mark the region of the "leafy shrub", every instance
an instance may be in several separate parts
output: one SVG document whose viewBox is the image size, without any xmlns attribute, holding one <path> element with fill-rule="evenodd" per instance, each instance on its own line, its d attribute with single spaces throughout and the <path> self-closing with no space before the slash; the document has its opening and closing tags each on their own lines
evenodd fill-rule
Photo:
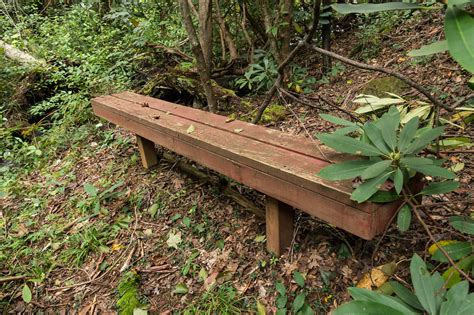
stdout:
<svg viewBox="0 0 474 315">
<path fill-rule="evenodd" d="M 462 281 L 453 286 L 448 290 L 444 287 L 445 281 L 441 275 L 437 272 L 430 274 L 425 263 L 416 253 L 411 260 L 410 267 L 410 271 L 414 292 L 397 282 L 389 282 L 390 286 L 396 297 L 365 289 L 350 287 L 349 292 L 354 300 L 343 305 L 336 309 L 333 313 L 334 315 L 357 314 L 376 314 L 397 315 L 427 313 L 431 315 L 439 314 L 442 315 L 449 315 L 453 314 L 462 315 L 467 315 L 471 314 L 474 307 L 474 293 L 469 293 L 469 283 L 466 281 Z"/>
<path fill-rule="evenodd" d="M 419 121 L 418 117 L 411 118 L 402 128 L 400 124 L 400 112 L 393 106 L 381 118 L 373 122 L 367 122 L 362 125 L 354 123 L 335 117 L 327 115 L 322 117 L 332 122 L 346 127 L 331 134 L 321 134 L 317 136 L 323 143 L 339 152 L 368 157 L 369 159 L 352 160 L 327 166 L 320 171 L 318 175 L 322 178 L 329 180 L 339 180 L 352 179 L 360 176 L 364 182 L 356 188 L 352 194 L 351 199 L 361 203 L 373 196 L 388 179 L 393 181 L 396 195 L 400 195 L 404 186 L 417 172 L 427 175 L 444 179 L 454 179 L 454 173 L 440 166 L 443 161 L 432 158 L 424 158 L 416 156 L 434 140 L 443 134 L 444 127 L 431 128 L 430 126 L 419 128 Z M 444 181 L 431 184 L 421 192 L 429 195 L 435 191 L 439 193 L 449 191 L 458 187 L 458 183 L 451 181 Z M 360 132 L 360 137 L 356 139 L 345 135 L 352 132 Z"/>
</svg>

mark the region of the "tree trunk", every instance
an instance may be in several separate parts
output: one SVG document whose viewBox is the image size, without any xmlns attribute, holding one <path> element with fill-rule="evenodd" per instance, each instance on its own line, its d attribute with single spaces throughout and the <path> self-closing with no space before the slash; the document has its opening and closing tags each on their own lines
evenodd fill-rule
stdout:
<svg viewBox="0 0 474 315">
<path fill-rule="evenodd" d="M 203 48 L 200 43 L 193 24 L 191 14 L 189 3 L 185 0 L 180 0 L 179 3 L 184 25 L 187 32 L 193 53 L 196 59 L 197 65 L 202 86 L 205 92 L 210 112 L 215 112 L 217 108 L 217 102 L 212 88 L 211 79 L 212 55 L 212 34 L 201 34 L 200 39 L 210 40 L 211 43 L 205 41 L 205 47 Z M 204 12 L 207 12 L 210 16 L 211 12 L 210 0 L 199 0 L 207 7 L 199 7 L 199 13 L 200 17 L 199 22 L 204 22 L 205 25 L 200 25 L 200 31 L 207 31 L 211 26 L 211 32 L 212 29 L 209 16 L 205 16 Z M 201 13 L 203 18 L 201 21 Z"/>
<path fill-rule="evenodd" d="M 331 51 L 331 16 L 329 16 L 328 19 L 328 23 L 323 25 L 322 26 L 322 41 L 323 49 L 330 51 Z M 324 74 L 326 74 L 331 70 L 332 66 L 332 60 L 331 56 L 323 55 L 323 66 L 322 70 Z M 323 4 L 324 8 L 322 13 L 331 12 L 331 8 L 325 6 L 329 6 L 331 4 L 331 0 L 323 0 Z"/>
<path fill-rule="evenodd" d="M 222 35 L 229 50 L 230 58 L 230 62 L 234 61 L 234 60 L 238 59 L 238 54 L 236 46 L 234 41 L 226 25 L 221 13 L 219 0 L 215 0 L 216 15 Z"/>
<path fill-rule="evenodd" d="M 199 8 L 198 12 L 199 16 L 199 38 L 207 68 L 211 70 L 212 68 L 212 46 L 213 42 L 212 39 L 212 0 L 199 0 Z"/>
<path fill-rule="evenodd" d="M 35 58 L 35 57 L 16 48 L 0 40 L 0 46 L 4 51 L 6 57 L 20 63 L 25 64 L 29 64 L 46 65 L 46 61 L 39 59 Z"/>
</svg>

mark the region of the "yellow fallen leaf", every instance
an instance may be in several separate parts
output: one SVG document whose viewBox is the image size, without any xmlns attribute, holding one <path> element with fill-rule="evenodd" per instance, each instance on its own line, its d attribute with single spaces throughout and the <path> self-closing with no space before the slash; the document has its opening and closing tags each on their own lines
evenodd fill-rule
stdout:
<svg viewBox="0 0 474 315">
<path fill-rule="evenodd" d="M 188 128 L 186 132 L 189 134 L 193 133 L 195 130 L 195 129 L 194 125 L 191 124 Z"/>
<path fill-rule="evenodd" d="M 113 243 L 111 247 L 112 251 L 118 251 L 122 249 L 123 247 L 123 245 L 119 243 Z"/>
<path fill-rule="evenodd" d="M 455 243 L 459 242 L 455 240 L 441 240 L 443 241 L 438 241 L 438 244 L 443 247 L 454 243 Z M 428 251 L 431 256 L 438 250 L 438 246 L 436 244 L 432 244 L 429 248 Z"/>
<path fill-rule="evenodd" d="M 266 315 L 266 309 L 264 305 L 259 301 L 257 301 L 257 314 L 260 315 Z"/>
<path fill-rule="evenodd" d="M 380 288 L 395 272 L 397 265 L 393 262 L 387 264 L 376 267 L 371 270 L 365 274 L 363 276 L 359 282 L 357 283 L 357 287 L 372 290 L 372 287 Z"/>
</svg>

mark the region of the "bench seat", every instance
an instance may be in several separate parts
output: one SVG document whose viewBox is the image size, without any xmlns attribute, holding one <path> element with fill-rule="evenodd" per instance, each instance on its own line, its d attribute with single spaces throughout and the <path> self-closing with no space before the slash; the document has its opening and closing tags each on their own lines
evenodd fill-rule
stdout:
<svg viewBox="0 0 474 315">
<path fill-rule="evenodd" d="M 287 134 L 276 130 L 236 120 L 232 121 L 226 117 L 130 92 L 116 94 L 94 98 L 92 104 L 95 114 L 136 134 L 144 167 L 150 167 L 158 163 L 154 147 L 155 143 L 263 193 L 267 196 L 266 218 L 267 222 L 267 247 L 278 254 L 291 242 L 293 231 L 293 207 L 305 212 L 367 240 L 382 232 L 398 207 L 398 203 L 378 204 L 367 202 L 359 204 L 349 199 L 353 189 L 350 181 L 340 182 L 331 182 L 323 180 L 316 175 L 320 169 L 334 162 L 348 159 L 349 157 L 339 154 L 309 138 Z"/>
</svg>

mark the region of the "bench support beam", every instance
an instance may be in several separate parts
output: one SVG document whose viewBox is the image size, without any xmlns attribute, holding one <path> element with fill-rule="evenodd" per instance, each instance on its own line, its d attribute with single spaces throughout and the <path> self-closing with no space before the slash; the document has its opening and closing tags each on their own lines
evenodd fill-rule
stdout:
<svg viewBox="0 0 474 315">
<path fill-rule="evenodd" d="M 136 137 L 139 150 L 142 162 L 143 167 L 147 169 L 148 169 L 158 164 L 158 160 L 157 155 L 155 149 L 155 144 L 151 141 L 138 135 Z"/>
<path fill-rule="evenodd" d="M 293 237 L 293 229 L 294 211 L 292 207 L 280 201 L 269 196 L 266 196 L 266 228 L 267 250 L 274 253 L 279 256 L 280 256 L 285 249 L 291 246 L 291 244 Z"/>
</svg>

